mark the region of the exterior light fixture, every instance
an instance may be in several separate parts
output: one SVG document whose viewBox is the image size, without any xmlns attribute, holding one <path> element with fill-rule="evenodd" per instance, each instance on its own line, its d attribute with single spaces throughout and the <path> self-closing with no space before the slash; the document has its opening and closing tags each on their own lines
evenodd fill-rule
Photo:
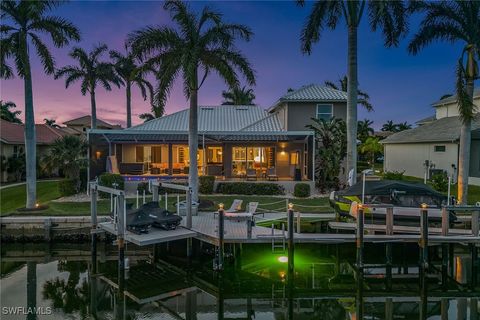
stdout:
<svg viewBox="0 0 480 320">
<path fill-rule="evenodd" d="M 277 260 L 281 263 L 287 263 L 288 261 L 288 257 L 286 256 L 279 256 Z"/>
<path fill-rule="evenodd" d="M 293 203 L 289 203 L 288 205 L 288 209 L 291 210 L 293 210 L 294 204 Z"/>
<path fill-rule="evenodd" d="M 220 203 L 218 204 L 219 210 L 223 210 L 224 208 L 224 204 L 222 203 Z"/>
<path fill-rule="evenodd" d="M 427 209 L 428 208 L 428 204 L 424 203 L 422 203 L 421 206 L 422 209 Z"/>
</svg>

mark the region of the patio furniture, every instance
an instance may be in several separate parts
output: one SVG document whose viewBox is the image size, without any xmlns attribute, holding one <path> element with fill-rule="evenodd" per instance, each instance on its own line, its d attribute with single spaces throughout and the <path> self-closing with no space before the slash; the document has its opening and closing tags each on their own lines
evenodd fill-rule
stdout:
<svg viewBox="0 0 480 320">
<path fill-rule="evenodd" d="M 144 163 L 120 163 L 119 170 L 121 174 L 139 175 L 143 175 L 145 173 L 144 166 L 145 168 Z"/>
<path fill-rule="evenodd" d="M 184 173 L 184 168 L 186 167 L 182 164 L 184 163 L 173 163 L 173 167 L 172 170 L 173 174 L 180 174 Z"/>
<path fill-rule="evenodd" d="M 225 212 L 225 218 L 237 220 L 237 222 L 238 222 L 243 219 L 252 219 L 255 214 L 259 203 L 257 202 L 250 202 L 248 205 L 248 211 L 246 212 Z"/>
<path fill-rule="evenodd" d="M 225 210 L 225 214 L 228 213 L 232 213 L 237 212 L 241 210 L 241 206 L 243 202 L 243 200 L 239 199 L 234 199 L 230 208 Z M 214 212 L 214 218 L 218 213 L 219 212 Z"/>
<path fill-rule="evenodd" d="M 272 181 L 278 181 L 278 175 L 276 173 L 276 169 L 274 168 L 268 168 L 266 174 L 266 176 L 267 180 Z"/>
<path fill-rule="evenodd" d="M 257 173 L 255 169 L 247 169 L 246 172 L 246 180 L 257 180 Z"/>
</svg>

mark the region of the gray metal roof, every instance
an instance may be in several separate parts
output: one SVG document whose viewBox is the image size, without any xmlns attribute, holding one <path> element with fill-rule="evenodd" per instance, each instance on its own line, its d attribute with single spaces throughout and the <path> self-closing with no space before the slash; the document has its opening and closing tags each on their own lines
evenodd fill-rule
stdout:
<svg viewBox="0 0 480 320">
<path fill-rule="evenodd" d="M 436 115 L 434 114 L 419 120 L 415 122 L 415 124 L 420 125 L 431 122 L 436 120 Z"/>
<path fill-rule="evenodd" d="M 328 87 L 316 84 L 311 84 L 309 85 L 303 86 L 299 89 L 293 91 L 286 94 L 279 99 L 279 101 L 347 101 L 347 92 L 342 91 L 333 89 Z"/>
<path fill-rule="evenodd" d="M 433 103 L 432 106 L 438 106 L 455 102 L 457 100 L 457 96 L 456 95 L 452 95 L 452 96 L 439 100 Z M 474 91 L 474 96 L 475 98 L 480 97 L 480 88 L 476 88 Z"/>
<path fill-rule="evenodd" d="M 198 128 L 199 132 L 221 131 L 240 131 L 244 130 L 253 131 L 283 131 L 282 125 L 276 115 L 269 114 L 267 111 L 257 106 L 242 106 L 223 105 L 219 106 L 199 106 L 198 111 Z M 181 131 L 188 132 L 189 116 L 189 109 L 185 109 L 163 117 L 154 119 L 142 124 L 127 129 L 125 130 L 146 131 Z"/>
<path fill-rule="evenodd" d="M 456 117 L 448 117 L 439 119 L 412 129 L 399 132 L 392 135 L 381 141 L 384 144 L 407 143 L 445 142 L 451 142 L 458 141 L 460 135 L 461 123 L 460 119 L 457 115 Z M 472 131 L 480 131 L 480 117 L 477 117 L 472 123 Z"/>
</svg>

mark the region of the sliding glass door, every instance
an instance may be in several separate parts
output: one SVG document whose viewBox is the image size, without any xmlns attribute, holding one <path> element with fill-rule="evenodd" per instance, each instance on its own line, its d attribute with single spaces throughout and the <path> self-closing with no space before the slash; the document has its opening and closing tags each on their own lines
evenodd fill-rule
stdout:
<svg viewBox="0 0 480 320">
<path fill-rule="evenodd" d="M 275 167 L 275 147 L 232 147 L 232 172 L 233 176 L 245 176 L 247 169 L 254 169 L 259 177 L 265 174 L 267 169 Z"/>
</svg>

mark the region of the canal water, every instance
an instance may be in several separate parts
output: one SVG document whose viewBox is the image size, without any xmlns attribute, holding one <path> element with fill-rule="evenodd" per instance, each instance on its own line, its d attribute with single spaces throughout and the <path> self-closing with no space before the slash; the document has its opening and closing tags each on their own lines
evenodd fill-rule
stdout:
<svg viewBox="0 0 480 320">
<path fill-rule="evenodd" d="M 266 245 L 226 246 L 226 264 L 223 273 L 214 272 L 212 265 L 215 251 L 212 246 L 194 242 L 194 256 L 190 260 L 185 257 L 185 242 L 139 248 L 129 244 L 126 249 L 127 269 L 119 273 L 116 247 L 99 242 L 96 269 L 92 265 L 90 244 L 45 244 L 41 243 L 3 244 L 1 250 L 1 266 L 0 293 L 1 319 L 253 319 L 257 320 L 328 319 L 336 320 L 371 319 L 480 319 L 480 290 L 470 285 L 472 262 L 467 250 L 461 246 L 453 247 L 453 259 L 446 283 L 442 283 L 440 253 L 431 249 L 429 271 L 420 278 L 418 264 L 418 245 L 397 245 L 393 247 L 392 261 L 389 274 L 385 265 L 385 245 L 366 245 L 365 261 L 366 267 L 362 275 L 355 269 L 355 249 L 352 244 L 338 245 L 296 245 L 295 250 L 295 272 L 289 273 L 286 251 Z"/>
</svg>

